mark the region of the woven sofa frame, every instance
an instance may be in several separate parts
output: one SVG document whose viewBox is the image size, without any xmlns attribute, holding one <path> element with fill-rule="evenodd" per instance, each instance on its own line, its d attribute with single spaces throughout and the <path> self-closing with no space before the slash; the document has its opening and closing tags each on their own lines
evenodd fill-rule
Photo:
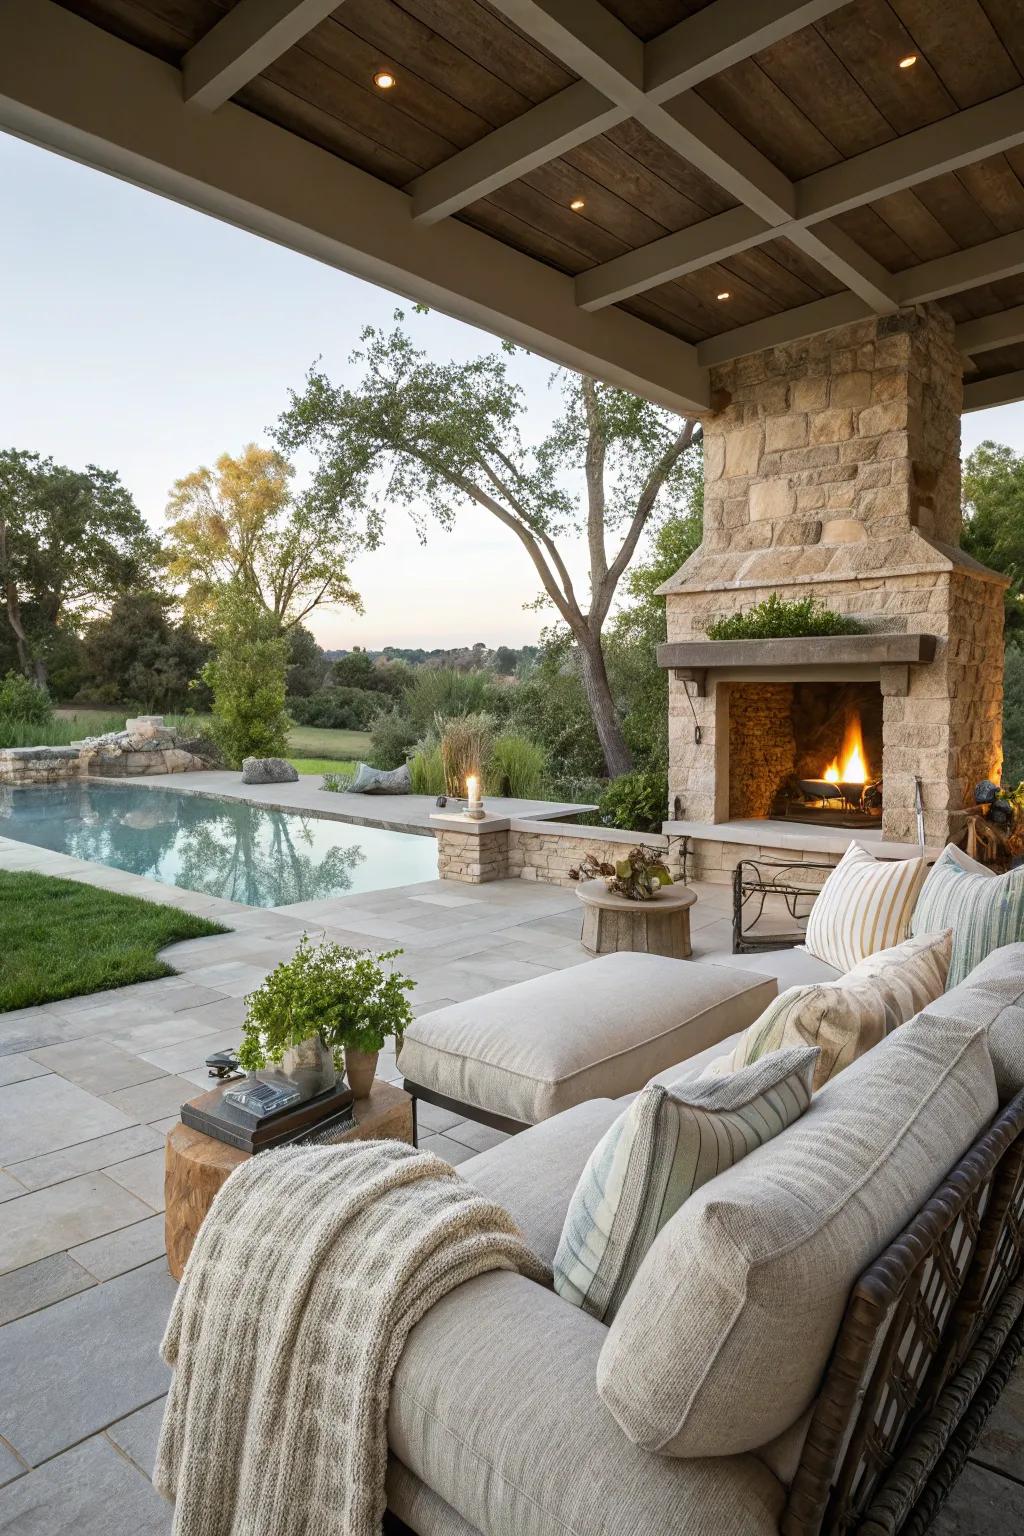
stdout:
<svg viewBox="0 0 1024 1536">
<path fill-rule="evenodd" d="M 861 1276 L 850 1296 L 780 1525 L 781 1536 L 923 1536 L 951 1488 L 1024 1347 L 1024 1091 L 1005 1107 L 899 1236 Z"/>
</svg>

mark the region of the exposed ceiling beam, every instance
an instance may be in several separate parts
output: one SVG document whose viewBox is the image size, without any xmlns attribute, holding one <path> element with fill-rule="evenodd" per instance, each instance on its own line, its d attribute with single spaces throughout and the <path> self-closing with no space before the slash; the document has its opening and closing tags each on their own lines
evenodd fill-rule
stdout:
<svg viewBox="0 0 1024 1536">
<path fill-rule="evenodd" d="M 650 99 L 644 88 L 644 52 L 642 43 L 597 0 L 491 0 L 495 8 L 614 103 L 747 206 L 773 224 L 795 217 L 795 196 L 793 185 L 771 162 L 696 95 L 684 94 L 665 107 Z"/>
<path fill-rule="evenodd" d="M 998 237 L 969 248 L 907 269 L 894 277 L 895 290 L 902 304 L 932 301 L 1024 271 L 1024 230 Z"/>
<path fill-rule="evenodd" d="M 580 80 L 416 179 L 409 188 L 414 198 L 414 217 L 430 223 L 453 213 L 633 116 L 633 110 L 602 94 L 589 77 Z M 661 104 L 839 8 L 846 0 L 716 0 L 697 14 L 685 19 L 646 45 L 643 56 L 643 89 L 650 105 Z M 576 8 L 562 6 L 562 19 L 575 20 Z"/>
<path fill-rule="evenodd" d="M 571 368 L 585 371 L 683 414 L 708 408 L 708 381 L 692 346 L 619 309 L 593 316 L 575 306 L 571 278 L 456 220 L 428 229 L 414 224 L 407 194 L 231 102 L 216 113 L 190 113 L 182 107 L 180 71 L 47 0 L 7 0 L 0 8 L 0 128 L 503 336 Z"/>
<path fill-rule="evenodd" d="M 1024 370 L 1017 370 L 1010 373 L 965 384 L 963 406 L 965 412 L 988 408 L 1016 402 L 1024 399 Z"/>
<path fill-rule="evenodd" d="M 790 238 L 807 255 L 835 276 L 878 313 L 893 313 L 900 306 L 895 294 L 892 274 L 831 222 L 826 221 L 812 228 L 795 229 Z"/>
<path fill-rule="evenodd" d="M 871 313 L 870 306 L 855 294 L 847 292 L 826 297 L 720 334 L 701 342 L 697 348 L 698 360 L 703 366 L 712 367 L 769 347 L 791 343 L 817 333 L 862 319 Z"/>
<path fill-rule="evenodd" d="M 755 233 L 741 246 L 736 246 L 733 212 L 720 214 L 629 253 L 628 290 L 621 292 L 623 256 L 593 268 L 577 279 L 578 296 L 591 310 L 610 304 L 749 247 L 782 237 L 802 243 L 801 230 L 860 204 L 867 203 L 958 166 L 970 164 L 1024 140 L 1024 86 L 852 158 L 795 183 L 799 219 L 788 224 L 765 223 L 759 236 Z M 847 281 L 830 259 L 823 264 Z M 849 243 L 859 261 L 869 259 Z M 900 298 L 898 281 L 891 289 Z"/>
<path fill-rule="evenodd" d="M 1004 311 L 962 323 L 957 326 L 956 335 L 957 344 L 964 353 L 970 356 L 1019 342 L 1024 341 L 1024 305 L 1018 305 Z"/>
<path fill-rule="evenodd" d="M 213 109 L 223 104 L 339 7 L 343 0 L 238 0 L 237 4 L 225 15 L 186 53 L 182 65 L 184 99 L 196 106 Z"/>
</svg>

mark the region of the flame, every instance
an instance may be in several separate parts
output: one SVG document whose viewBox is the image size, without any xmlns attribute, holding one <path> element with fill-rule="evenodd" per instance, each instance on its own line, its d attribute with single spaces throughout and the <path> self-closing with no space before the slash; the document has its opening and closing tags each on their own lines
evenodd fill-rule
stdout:
<svg viewBox="0 0 1024 1536">
<path fill-rule="evenodd" d="M 823 776 L 824 781 L 832 783 L 866 784 L 868 777 L 860 719 L 854 714 L 847 722 L 844 740 L 842 760 L 834 758 L 825 770 Z"/>
</svg>

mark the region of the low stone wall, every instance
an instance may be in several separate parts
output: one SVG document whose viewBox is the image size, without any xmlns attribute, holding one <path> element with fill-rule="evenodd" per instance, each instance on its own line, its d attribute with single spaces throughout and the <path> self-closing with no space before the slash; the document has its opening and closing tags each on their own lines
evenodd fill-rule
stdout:
<svg viewBox="0 0 1024 1536">
<path fill-rule="evenodd" d="M 825 850 L 804 850 L 746 843 L 732 843 L 709 839 L 691 838 L 688 874 L 690 878 L 717 884 L 731 884 L 735 867 L 743 860 L 767 861 L 791 864 L 811 863 L 835 866 L 843 855 Z"/>
<path fill-rule="evenodd" d="M 589 853 L 609 863 L 624 857 L 631 845 L 641 844 L 660 849 L 674 878 L 682 874 L 681 839 L 655 834 L 650 835 L 579 826 L 574 823 L 515 820 L 481 824 L 479 829 L 437 828 L 439 877 L 471 883 L 482 883 L 505 878 L 517 878 L 562 886 L 572 885 L 569 873 Z"/>
<path fill-rule="evenodd" d="M 126 722 L 126 729 L 67 746 L 48 746 L 0 749 L 0 784 L 18 786 L 46 784 L 85 777 L 122 777 L 196 771 L 213 765 L 195 750 L 197 744 L 181 737 L 163 723 L 162 717 L 140 717 Z"/>
</svg>

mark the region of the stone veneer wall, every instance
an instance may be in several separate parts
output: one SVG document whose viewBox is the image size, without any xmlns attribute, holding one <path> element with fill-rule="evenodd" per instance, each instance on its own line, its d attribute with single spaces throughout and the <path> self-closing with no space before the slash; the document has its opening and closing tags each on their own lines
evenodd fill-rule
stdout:
<svg viewBox="0 0 1024 1536">
<path fill-rule="evenodd" d="M 181 739 L 157 717 L 141 717 L 127 723 L 126 730 L 91 739 L 77 745 L 0 749 L 0 784 L 23 786 L 46 784 L 84 777 L 125 777 L 201 770 L 211 765 L 191 749 L 195 744 Z"/>
<path fill-rule="evenodd" d="M 498 879 L 517 878 L 562 886 L 572 885 L 568 871 L 579 864 L 588 852 L 607 862 L 622 858 L 630 845 L 642 844 L 660 849 L 674 877 L 679 878 L 682 872 L 681 839 L 657 834 L 647 835 L 559 823 L 529 824 L 518 828 L 514 823 L 489 832 L 469 833 L 447 828 L 437 830 L 439 877 L 473 883 L 483 883 Z"/>
<path fill-rule="evenodd" d="M 763 684 L 734 684 L 729 692 L 729 816 L 763 817 L 769 814 L 773 800 L 784 779 L 794 771 L 796 745 L 791 714 L 793 684 L 767 682 Z"/>
<path fill-rule="evenodd" d="M 1002 580 L 959 550 L 959 425 L 962 402 L 962 363 L 948 315 L 932 307 L 874 319 L 736 360 L 712 371 L 712 391 L 720 409 L 703 420 L 705 464 L 704 541 L 666 586 L 668 641 L 701 638 L 710 619 L 746 609 L 778 590 L 785 598 L 812 596 L 883 631 L 927 631 L 939 639 L 935 662 L 911 667 L 906 696 L 900 669 L 882 668 L 885 804 L 882 836 L 898 842 L 915 837 L 914 775 L 923 779 L 927 841 L 940 845 L 961 828 L 969 788 L 982 777 L 998 777 L 1001 760 Z M 685 820 L 725 820 L 727 712 L 720 706 L 714 674 L 709 674 L 707 697 L 684 698 L 684 684 L 670 674 L 670 804 L 678 795 Z M 694 743 L 692 705 L 702 729 L 702 744 Z"/>
</svg>

